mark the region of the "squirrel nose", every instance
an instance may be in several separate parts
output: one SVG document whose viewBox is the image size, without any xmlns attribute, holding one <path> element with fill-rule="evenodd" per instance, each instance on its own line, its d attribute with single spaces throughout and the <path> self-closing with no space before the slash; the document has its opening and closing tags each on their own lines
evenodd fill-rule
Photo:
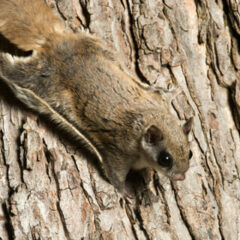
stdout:
<svg viewBox="0 0 240 240">
<path fill-rule="evenodd" d="M 172 178 L 174 181 L 183 181 L 185 178 L 185 174 L 183 173 L 177 173 L 173 175 Z"/>
</svg>

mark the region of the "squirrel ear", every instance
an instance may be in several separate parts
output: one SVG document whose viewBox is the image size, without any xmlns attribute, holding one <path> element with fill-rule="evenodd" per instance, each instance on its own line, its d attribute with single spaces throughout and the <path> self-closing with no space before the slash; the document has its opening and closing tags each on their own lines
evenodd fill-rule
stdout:
<svg viewBox="0 0 240 240">
<path fill-rule="evenodd" d="M 149 127 L 146 132 L 144 136 L 144 138 L 145 142 L 149 144 L 154 145 L 159 141 L 163 140 L 163 135 L 160 129 L 157 127 L 153 125 Z"/>
<path fill-rule="evenodd" d="M 183 126 L 183 132 L 186 134 L 184 135 L 188 135 L 192 129 L 193 123 L 193 117 L 192 117 L 190 118 L 189 118 L 185 124 Z"/>
</svg>

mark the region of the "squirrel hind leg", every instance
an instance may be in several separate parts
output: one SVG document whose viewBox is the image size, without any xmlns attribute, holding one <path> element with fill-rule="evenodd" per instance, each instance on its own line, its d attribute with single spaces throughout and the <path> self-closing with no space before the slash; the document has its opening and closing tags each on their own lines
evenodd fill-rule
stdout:
<svg viewBox="0 0 240 240">
<path fill-rule="evenodd" d="M 53 34 L 62 34 L 65 28 L 63 22 L 57 17 L 53 13 L 53 12 L 46 4 L 43 0 L 0 0 L 0 33 L 6 37 L 9 41 L 17 45 L 21 49 L 27 51 L 37 49 L 47 42 L 48 42 L 52 35 Z"/>
</svg>

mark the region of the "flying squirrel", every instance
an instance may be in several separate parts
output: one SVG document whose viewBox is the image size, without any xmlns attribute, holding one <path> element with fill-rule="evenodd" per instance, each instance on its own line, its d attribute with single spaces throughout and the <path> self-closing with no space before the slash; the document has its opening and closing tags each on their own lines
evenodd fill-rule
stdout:
<svg viewBox="0 0 240 240">
<path fill-rule="evenodd" d="M 66 33 L 64 25 L 43 0 L 0 0 L 0 33 L 12 43 L 22 50 L 32 52 L 30 56 L 24 57 L 13 56 L 7 53 L 0 53 L 0 80 L 6 83 L 18 99 L 30 108 L 41 114 L 46 115 L 83 144 L 100 159 L 103 165 L 107 179 L 120 191 L 124 191 L 126 177 L 130 169 L 140 169 L 149 167 L 162 173 L 173 180 L 184 180 L 185 174 L 189 167 L 189 160 L 192 154 L 188 144 L 187 136 L 192 129 L 192 117 L 181 127 L 176 118 L 171 114 L 168 106 L 163 100 L 159 94 L 142 84 L 124 71 L 117 57 L 99 39 L 84 33 Z"/>
</svg>

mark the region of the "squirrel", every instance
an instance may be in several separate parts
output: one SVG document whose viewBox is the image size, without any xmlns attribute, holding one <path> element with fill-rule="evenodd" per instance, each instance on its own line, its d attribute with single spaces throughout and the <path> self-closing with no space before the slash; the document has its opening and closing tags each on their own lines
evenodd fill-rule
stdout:
<svg viewBox="0 0 240 240">
<path fill-rule="evenodd" d="M 188 119 L 184 125 L 180 126 L 177 119 L 171 114 L 168 106 L 163 100 L 160 94 L 142 84 L 124 71 L 116 55 L 110 50 L 98 39 L 88 34 L 82 33 L 66 33 L 63 22 L 56 16 L 43 0 L 0 0 L 0 33 L 12 43 L 24 51 L 31 51 L 30 55 L 26 57 L 13 56 L 8 53 L 0 52 L 0 80 L 6 83 L 18 99 L 30 108 L 40 114 L 46 115 L 82 143 L 100 159 L 108 179 L 119 191 L 124 191 L 126 177 L 130 169 L 140 169 L 149 167 L 160 172 L 173 180 L 184 180 L 185 174 L 189 167 L 189 161 L 192 155 L 187 137 L 192 128 L 193 118 Z"/>
</svg>

